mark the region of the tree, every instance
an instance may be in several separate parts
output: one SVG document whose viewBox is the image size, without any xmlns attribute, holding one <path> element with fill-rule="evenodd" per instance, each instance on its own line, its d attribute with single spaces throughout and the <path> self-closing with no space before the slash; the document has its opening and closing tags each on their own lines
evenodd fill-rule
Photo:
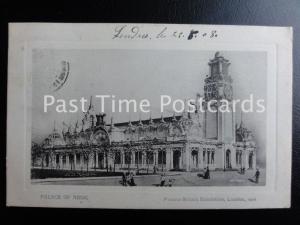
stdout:
<svg viewBox="0 0 300 225">
<path fill-rule="evenodd" d="M 31 159 L 32 167 L 34 167 L 34 166 L 38 161 L 38 160 L 43 158 L 42 153 L 42 147 L 36 143 L 32 142 L 31 151 Z M 43 163 L 42 164 L 43 166 Z"/>
<path fill-rule="evenodd" d="M 113 172 L 115 172 L 116 159 L 117 155 L 116 157 L 116 152 L 112 147 L 109 152 L 109 155 L 113 162 Z"/>
<path fill-rule="evenodd" d="M 89 148 L 82 148 L 82 152 L 84 160 L 84 162 L 86 165 L 86 170 L 88 173 L 89 169 L 89 162 L 90 156 L 92 152 Z"/>
<path fill-rule="evenodd" d="M 142 148 L 145 149 L 146 162 L 147 166 L 147 173 L 148 175 L 149 171 L 150 162 L 153 162 L 154 158 L 153 152 L 152 150 L 153 144 L 152 140 L 149 140 L 142 142 Z"/>
</svg>

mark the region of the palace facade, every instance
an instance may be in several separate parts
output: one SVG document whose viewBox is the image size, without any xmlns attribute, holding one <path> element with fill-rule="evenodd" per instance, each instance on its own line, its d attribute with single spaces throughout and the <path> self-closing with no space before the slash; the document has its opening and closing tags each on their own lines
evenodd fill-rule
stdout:
<svg viewBox="0 0 300 225">
<path fill-rule="evenodd" d="M 209 62 L 209 74 L 205 79 L 203 108 L 206 109 L 202 113 L 197 105 L 195 112 L 191 113 L 184 112 L 180 115 L 174 115 L 170 117 L 150 118 L 148 120 L 130 121 L 122 123 L 114 123 L 112 119 L 108 124 L 104 121 L 105 114 L 96 114 L 91 100 L 89 109 L 84 115 L 80 127 L 77 122 L 73 127 L 65 125 L 61 133 L 54 128 L 53 132 L 46 138 L 40 146 L 40 153 L 38 157 L 33 157 L 33 166 L 57 169 L 79 170 L 88 169 L 104 169 L 108 170 L 131 169 L 151 169 L 156 168 L 162 171 L 178 170 L 187 171 L 198 171 L 208 167 L 212 170 L 252 169 L 256 167 L 256 146 L 251 133 L 245 126 L 242 120 L 238 125 L 235 121 L 235 114 L 231 112 L 220 112 L 218 108 L 223 98 L 230 102 L 233 100 L 232 79 L 229 73 L 229 61 L 217 52 Z M 212 106 L 217 112 L 207 111 L 207 103 L 214 99 L 216 103 Z"/>
</svg>

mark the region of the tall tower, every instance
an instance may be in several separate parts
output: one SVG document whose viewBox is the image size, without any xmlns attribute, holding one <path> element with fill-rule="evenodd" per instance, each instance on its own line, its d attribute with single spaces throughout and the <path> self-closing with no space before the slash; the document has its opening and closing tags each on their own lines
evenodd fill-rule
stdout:
<svg viewBox="0 0 300 225">
<path fill-rule="evenodd" d="M 205 80 L 204 90 L 205 108 L 205 125 L 204 129 L 205 137 L 209 139 L 215 139 L 220 141 L 229 143 L 234 141 L 234 116 L 232 110 L 232 101 L 233 97 L 232 82 L 232 78 L 228 73 L 228 69 L 230 64 L 228 60 L 221 56 L 219 52 L 216 52 L 214 58 L 208 62 L 209 68 L 209 74 Z M 227 108 L 224 105 L 225 99 L 229 103 Z M 222 111 L 230 111 L 228 112 L 221 112 L 220 108 L 223 103 Z M 209 110 L 209 105 L 210 107 L 211 110 Z"/>
</svg>

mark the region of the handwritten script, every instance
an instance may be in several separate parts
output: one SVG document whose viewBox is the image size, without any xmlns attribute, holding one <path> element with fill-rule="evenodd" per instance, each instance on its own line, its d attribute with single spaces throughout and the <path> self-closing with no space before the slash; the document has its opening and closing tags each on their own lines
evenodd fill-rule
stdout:
<svg viewBox="0 0 300 225">
<path fill-rule="evenodd" d="M 120 25 L 116 27 L 115 28 L 113 34 L 112 39 L 139 39 L 143 40 L 162 39 L 180 39 L 184 40 L 201 39 L 214 39 L 218 37 L 218 35 L 217 30 L 212 30 L 202 31 L 193 29 L 185 30 L 175 30 L 170 28 L 166 26 L 162 28 L 160 28 L 156 31 L 152 31 L 150 32 L 146 30 L 143 30 L 141 26 L 137 25 Z"/>
</svg>

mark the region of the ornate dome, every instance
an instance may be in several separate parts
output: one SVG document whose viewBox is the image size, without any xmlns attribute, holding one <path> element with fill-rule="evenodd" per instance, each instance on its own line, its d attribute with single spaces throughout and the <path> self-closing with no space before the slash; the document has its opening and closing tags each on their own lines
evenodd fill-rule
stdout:
<svg viewBox="0 0 300 225">
<path fill-rule="evenodd" d="M 91 139 L 91 143 L 94 145 L 100 146 L 101 145 L 108 145 L 110 141 L 109 140 L 109 136 L 106 130 L 102 128 L 100 130 L 100 128 L 90 137 Z"/>
<path fill-rule="evenodd" d="M 53 147 L 60 146 L 64 146 L 66 144 L 61 135 L 55 130 L 54 129 L 53 133 L 48 136 L 49 137 L 45 139 L 46 145 Z"/>
</svg>

